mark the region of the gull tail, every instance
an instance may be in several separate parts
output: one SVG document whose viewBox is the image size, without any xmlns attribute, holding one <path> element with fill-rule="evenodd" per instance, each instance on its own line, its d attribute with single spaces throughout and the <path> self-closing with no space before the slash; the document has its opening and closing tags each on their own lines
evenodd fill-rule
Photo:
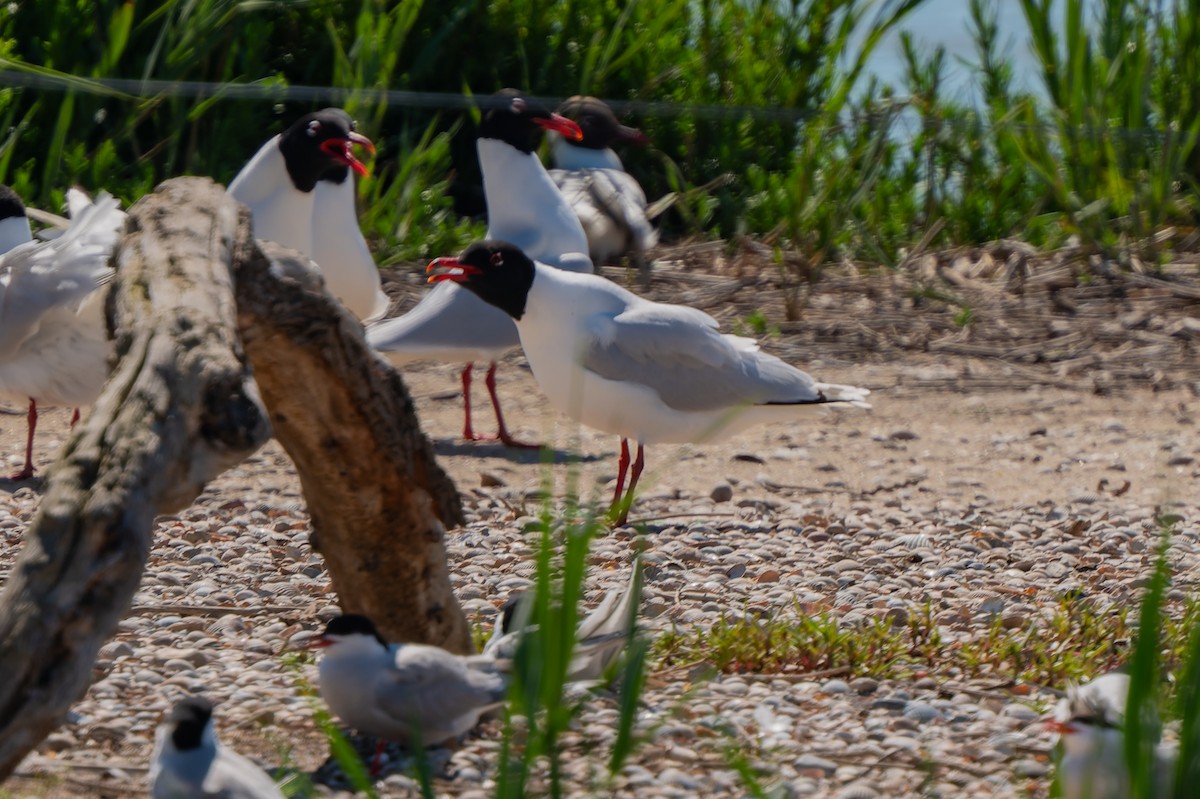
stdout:
<svg viewBox="0 0 1200 799">
<path fill-rule="evenodd" d="M 843 403 L 853 407 L 870 410 L 872 406 L 864 399 L 871 393 L 869 389 L 849 385 L 818 383 L 813 387 L 821 394 L 825 403 Z"/>
</svg>

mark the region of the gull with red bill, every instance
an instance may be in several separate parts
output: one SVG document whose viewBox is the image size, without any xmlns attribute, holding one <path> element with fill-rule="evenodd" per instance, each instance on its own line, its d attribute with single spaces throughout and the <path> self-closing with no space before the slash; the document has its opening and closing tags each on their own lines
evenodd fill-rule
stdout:
<svg viewBox="0 0 1200 799">
<path fill-rule="evenodd" d="M 229 185 L 230 195 L 251 209 L 256 238 L 273 241 L 298 251 L 315 262 L 324 276 L 328 290 L 364 323 L 384 316 L 389 300 L 382 290 L 379 272 L 357 222 L 354 175 L 367 176 L 368 168 L 355 156 L 355 147 L 372 154 L 376 151 L 372 140 L 356 131 L 353 119 L 342 109 L 328 108 L 304 116 L 264 144 Z"/>
<path fill-rule="evenodd" d="M 648 301 L 599 276 L 569 273 L 537 262 L 512 243 L 492 240 L 474 243 L 457 258 L 438 258 L 429 265 L 430 282 L 459 284 L 513 319 L 535 379 L 553 406 L 583 425 L 621 436 L 621 453 L 612 507 L 616 523 L 624 523 L 644 464 L 643 445 L 650 443 L 706 442 L 758 424 L 794 421 L 817 407 L 830 404 L 866 408 L 869 389 L 820 382 L 776 357 L 760 351 L 752 339 L 718 332 L 718 323 L 709 315 L 689 307 Z M 629 439 L 637 442 L 637 459 L 630 462 Z M 630 479 L 628 493 L 622 496 L 627 471 Z"/>
<path fill-rule="evenodd" d="M 579 221 L 534 152 L 542 132 L 550 131 L 576 141 L 583 135 L 579 125 L 509 88 L 494 95 L 481 123 L 477 143 L 488 215 L 488 236 L 514 242 L 546 265 L 571 272 L 593 272 L 586 235 Z M 503 416 L 495 383 L 496 361 L 521 344 L 511 317 L 449 282 L 436 286 L 404 315 L 375 324 L 368 329 L 368 342 L 396 364 L 425 358 L 448 362 L 466 362 L 461 377 L 464 400 L 464 439 L 487 440 L 473 430 L 470 390 L 474 362 L 489 361 L 486 384 L 497 420 L 499 441 L 511 447 L 530 447 L 510 434 Z"/>
</svg>

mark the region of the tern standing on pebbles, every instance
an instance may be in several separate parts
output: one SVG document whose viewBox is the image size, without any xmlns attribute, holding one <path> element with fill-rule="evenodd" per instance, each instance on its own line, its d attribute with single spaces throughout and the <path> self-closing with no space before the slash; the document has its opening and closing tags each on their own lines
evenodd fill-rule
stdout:
<svg viewBox="0 0 1200 799">
<path fill-rule="evenodd" d="M 149 774 L 152 799 L 284 799 L 284 795 L 271 778 L 249 759 L 222 745 L 217 738 L 212 721 L 212 704 L 200 697 L 189 697 L 178 702 L 158 729 Z"/>
<path fill-rule="evenodd" d="M 0 185 L 0 293 L 0 395 L 28 403 L 28 430 L 23 468 L 9 477 L 13 480 L 29 479 L 33 475 L 32 450 L 39 404 L 77 408 L 94 403 L 107 379 L 110 348 L 103 313 L 105 291 L 99 290 L 110 281 L 113 273 L 108 261 L 124 226 L 125 216 L 115 198 L 103 192 L 92 203 L 83 192 L 73 189 L 67 193 L 72 218 L 67 229 L 51 241 L 32 241 L 23 203 L 11 189 Z"/>
<path fill-rule="evenodd" d="M 514 242 L 546 264 L 568 271 L 592 272 L 587 240 L 579 221 L 534 152 L 542 131 L 552 131 L 572 140 L 583 136 L 578 125 L 509 88 L 494 95 L 495 106 L 485 112 L 476 141 L 487 207 L 489 236 Z M 510 447 L 534 447 L 514 439 L 506 427 L 495 385 L 496 360 L 521 344 L 510 317 L 452 284 L 435 286 L 408 314 L 376 324 L 368 329 L 368 342 L 396 364 L 424 358 L 452 362 L 466 362 L 461 378 L 464 401 L 464 439 L 489 440 L 473 431 L 470 401 L 471 375 L 475 361 L 490 362 L 485 381 L 497 420 L 499 441 Z"/>
<path fill-rule="evenodd" d="M 717 332 L 717 320 L 691 307 L 648 301 L 599 276 L 558 271 L 530 259 L 515 245 L 497 240 L 473 244 L 458 258 L 438 258 L 429 265 L 430 282 L 455 281 L 513 318 L 535 379 L 553 406 L 584 425 L 622 437 L 619 471 L 612 507 L 618 523 L 624 523 L 644 463 L 643 444 L 709 441 L 761 423 L 792 421 L 810 412 L 815 406 L 834 403 L 868 409 L 866 388 L 816 382 L 811 376 L 760 350 L 752 339 Z M 629 438 L 638 442 L 636 459 L 630 467 Z M 626 472 L 631 469 L 628 494 L 621 499 Z"/>
<path fill-rule="evenodd" d="M 382 317 L 388 306 L 388 297 L 382 292 L 380 274 L 363 237 L 356 215 L 354 174 L 365 176 L 368 170 L 355 156 L 352 149 L 357 145 L 372 153 L 376 150 L 370 139 L 356 132 L 354 120 L 342 109 L 329 108 L 303 116 L 285 131 L 266 142 L 229 185 L 229 194 L 252 210 L 255 238 L 273 241 L 298 251 L 317 263 L 329 290 L 357 317 L 365 322 Z"/>
</svg>

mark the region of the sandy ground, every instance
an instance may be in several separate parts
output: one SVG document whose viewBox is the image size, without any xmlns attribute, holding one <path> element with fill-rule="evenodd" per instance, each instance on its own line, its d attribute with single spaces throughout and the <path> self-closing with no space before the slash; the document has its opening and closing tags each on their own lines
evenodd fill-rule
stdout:
<svg viewBox="0 0 1200 799">
<path fill-rule="evenodd" d="M 951 368 L 986 376 L 989 387 L 1003 381 L 1005 364 L 917 356 L 904 363 L 819 362 L 800 364 L 823 379 L 871 387 L 874 411 L 817 411 L 787 424 L 758 428 L 718 444 L 650 448 L 641 501 L 634 506 L 630 521 L 648 520 L 660 526 L 700 519 L 757 515 L 769 522 L 820 508 L 830 519 L 872 507 L 884 519 L 892 508 L 936 518 L 982 509 L 996 518 L 1018 511 L 1034 519 L 1062 507 L 1099 514 L 1112 507 L 1133 518 L 1168 505 L 1192 523 L 1200 464 L 1200 436 L 1190 411 L 1196 398 L 1186 388 L 1157 392 L 1132 386 L 1111 395 L 1036 386 L 1014 390 L 949 391 L 921 386 L 920 374 Z M 422 363 L 404 370 L 426 431 L 470 506 L 508 504 L 511 520 L 535 508 L 549 467 L 558 495 L 567 485 L 567 453 L 580 454 L 583 495 L 606 503 L 616 473 L 617 439 L 588 431 L 548 412 L 521 358 L 512 355 L 498 374 L 510 426 L 521 438 L 555 442 L 555 465 L 545 466 L 536 453 L 510 450 L 493 443 L 467 444 L 458 439 L 462 419 L 457 367 Z M 233 482 L 239 495 L 292 493 L 298 490 L 286 458 L 273 443 L 253 463 L 212 488 L 218 498 Z M 49 788 L 12 784 L 16 796 L 123 796 L 122 780 L 101 791 L 90 772 L 75 782 Z M 36 463 L 47 465 L 66 436 L 69 410 L 44 411 L 35 449 Z M 24 408 L 0 416 L 0 435 L 6 471 L 17 468 L 24 435 Z M 101 758 L 113 754 L 126 764 L 147 756 L 148 732 L 139 729 L 135 747 L 91 742 Z M 23 485 L 0 480 L 0 493 L 10 502 L 36 503 L 39 481 Z M 475 398 L 477 430 L 492 431 L 494 422 L 479 378 Z M 310 769 L 321 761 L 320 745 L 310 729 L 302 732 L 301 759 Z M 847 783 L 836 776 L 817 783 L 817 795 L 837 796 Z M 719 483 L 732 487 L 732 501 L 715 503 L 708 497 Z M 623 796 L 672 796 L 681 794 L 638 789 L 632 781 Z M 20 542 L 10 535 L 0 562 L 11 563 Z M 682 795 L 733 795 L 708 785 Z M 238 739 L 251 747 L 263 739 L 248 727 Z M 1185 588 L 1195 585 L 1197 573 L 1184 572 L 1176 583 Z M 449 782 L 446 795 L 473 795 Z M 1044 779 L 1019 788 L 1045 791 Z M 1011 786 L 992 795 L 1015 796 L 1018 788 Z M 125 774 L 126 785 L 138 785 L 138 777 Z M 268 747 L 257 752 L 273 763 Z"/>
</svg>

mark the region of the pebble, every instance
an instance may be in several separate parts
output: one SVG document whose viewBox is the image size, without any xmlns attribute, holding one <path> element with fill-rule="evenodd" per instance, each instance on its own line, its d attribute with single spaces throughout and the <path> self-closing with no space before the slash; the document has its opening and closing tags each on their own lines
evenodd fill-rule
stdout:
<svg viewBox="0 0 1200 799">
<path fill-rule="evenodd" d="M 729 502 L 733 497 L 733 489 L 731 485 L 723 482 L 716 485 L 709 494 L 713 502 L 720 503 Z"/>
</svg>

